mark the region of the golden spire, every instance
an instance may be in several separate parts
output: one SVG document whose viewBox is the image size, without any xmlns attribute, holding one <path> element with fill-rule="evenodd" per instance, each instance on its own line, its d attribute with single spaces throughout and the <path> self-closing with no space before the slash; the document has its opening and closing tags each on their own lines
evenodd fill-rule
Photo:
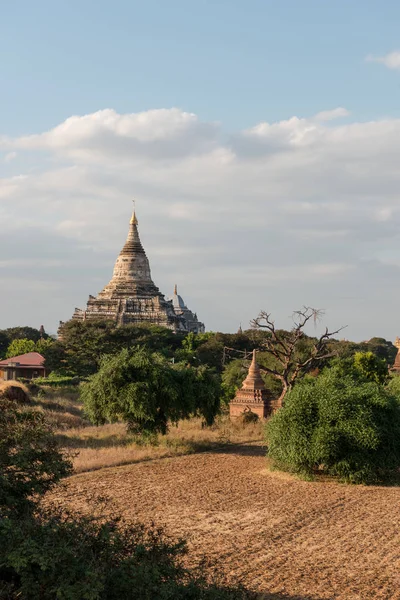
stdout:
<svg viewBox="0 0 400 600">
<path fill-rule="evenodd" d="M 135 201 L 134 199 L 132 200 L 133 204 L 133 209 L 132 216 L 130 222 L 131 226 L 132 224 L 137 225 L 138 223 L 138 221 L 135 212 Z"/>
<path fill-rule="evenodd" d="M 174 295 L 177 295 L 177 284 L 175 284 L 174 289 Z"/>
</svg>

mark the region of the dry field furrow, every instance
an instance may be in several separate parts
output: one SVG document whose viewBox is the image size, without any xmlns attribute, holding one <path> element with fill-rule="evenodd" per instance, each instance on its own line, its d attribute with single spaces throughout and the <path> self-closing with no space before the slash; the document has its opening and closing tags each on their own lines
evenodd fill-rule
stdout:
<svg viewBox="0 0 400 600">
<path fill-rule="evenodd" d="M 306 482 L 267 470 L 263 450 L 258 445 L 237 446 L 230 452 L 198 454 L 158 460 L 78 475 L 69 479 L 65 488 L 52 495 L 59 501 L 82 509 L 86 507 L 87 498 L 94 494 L 106 495 L 111 498 L 117 512 L 132 519 L 165 525 L 168 532 L 177 537 L 185 537 L 189 543 L 191 560 L 196 561 L 203 555 L 215 560 L 229 577 L 243 581 L 247 586 L 277 598 L 339 599 L 343 600 L 400 599 L 400 488 L 380 487 L 344 486 L 333 482 Z"/>
</svg>

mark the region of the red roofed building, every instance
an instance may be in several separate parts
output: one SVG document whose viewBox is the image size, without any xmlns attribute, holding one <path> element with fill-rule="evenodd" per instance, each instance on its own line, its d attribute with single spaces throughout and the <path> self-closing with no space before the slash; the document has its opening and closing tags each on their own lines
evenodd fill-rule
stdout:
<svg viewBox="0 0 400 600">
<path fill-rule="evenodd" d="M 20 378 L 33 379 L 39 377 L 44 377 L 48 374 L 44 365 L 45 361 L 43 356 L 37 352 L 30 352 L 25 354 L 13 357 L 0 361 L 0 379 L 7 380 L 14 380 Z"/>
</svg>

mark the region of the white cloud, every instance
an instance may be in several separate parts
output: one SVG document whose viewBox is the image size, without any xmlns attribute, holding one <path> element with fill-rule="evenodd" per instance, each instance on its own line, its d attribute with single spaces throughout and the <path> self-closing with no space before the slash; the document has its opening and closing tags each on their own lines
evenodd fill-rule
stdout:
<svg viewBox="0 0 400 600">
<path fill-rule="evenodd" d="M 0 276 L 8 294 L 2 299 L 3 326 L 20 323 L 22 313 L 26 319 L 54 330 L 58 319 L 68 319 L 76 306 L 84 305 L 88 295 L 97 293 L 110 278 L 113 262 L 126 236 L 132 197 L 136 197 L 142 241 L 150 258 L 154 280 L 165 294 L 171 293 L 175 281 L 210 329 L 236 330 L 240 322 L 246 324 L 262 307 L 272 311 L 278 320 L 303 304 L 327 307 L 330 326 L 349 324 L 348 335 L 359 339 L 378 334 L 388 337 L 397 335 L 397 294 L 400 218 L 400 175 L 396 158 L 400 151 L 400 119 L 374 121 L 363 123 L 334 121 L 350 115 L 341 107 L 306 118 L 295 116 L 273 124 L 266 121 L 241 132 L 231 133 L 213 123 L 203 123 L 196 115 L 175 109 L 155 110 L 137 114 L 120 115 L 109 109 L 89 115 L 72 117 L 50 131 L 11 139 L 0 136 L 2 150 L 10 153 L 29 154 L 30 170 L 0 181 L 0 215 L 4 233 L 0 240 Z M 14 283 L 16 275 L 27 282 L 30 292 L 24 299 Z M 370 318 L 385 297 L 385 310 L 379 322 Z"/>
<path fill-rule="evenodd" d="M 346 109 L 342 107 L 339 107 L 332 110 L 322 111 L 316 114 L 314 118 L 316 121 L 325 122 L 333 120 L 338 118 L 350 116 L 350 112 Z"/>
<path fill-rule="evenodd" d="M 400 70 L 400 51 L 394 51 L 382 56 L 377 56 L 369 55 L 365 58 L 367 62 L 374 62 L 384 64 L 388 68 L 394 70 Z"/>
<path fill-rule="evenodd" d="M 14 150 L 13 152 L 10 152 L 5 155 L 4 160 L 5 163 L 9 163 L 13 161 L 17 156 L 17 154 Z"/>
</svg>

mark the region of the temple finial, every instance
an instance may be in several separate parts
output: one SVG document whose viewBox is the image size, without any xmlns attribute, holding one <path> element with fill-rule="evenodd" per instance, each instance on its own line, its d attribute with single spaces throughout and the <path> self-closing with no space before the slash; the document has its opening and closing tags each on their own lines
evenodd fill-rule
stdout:
<svg viewBox="0 0 400 600">
<path fill-rule="evenodd" d="M 174 295 L 177 295 L 177 284 L 175 284 L 174 289 Z"/>
<path fill-rule="evenodd" d="M 132 200 L 133 204 L 133 209 L 132 216 L 130 222 L 130 224 L 133 224 L 137 225 L 138 223 L 138 222 L 135 211 L 135 199 Z"/>
</svg>

